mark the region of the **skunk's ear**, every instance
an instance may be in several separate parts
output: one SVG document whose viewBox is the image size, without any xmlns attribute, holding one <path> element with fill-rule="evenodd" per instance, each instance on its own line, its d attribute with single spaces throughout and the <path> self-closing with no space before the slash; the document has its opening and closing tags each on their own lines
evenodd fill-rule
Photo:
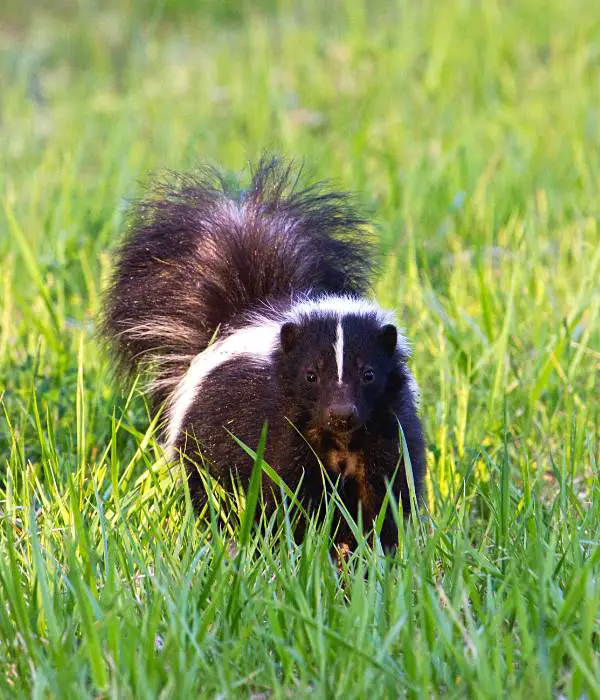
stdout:
<svg viewBox="0 0 600 700">
<path fill-rule="evenodd" d="M 290 352 L 293 348 L 297 340 L 299 333 L 299 326 L 291 322 L 288 322 L 283 324 L 280 331 L 280 337 L 282 349 L 286 353 Z"/>
<path fill-rule="evenodd" d="M 397 343 L 397 330 L 395 326 L 391 324 L 387 324 L 381 328 L 379 336 L 380 342 L 384 350 L 388 356 L 392 356 L 396 349 Z"/>
</svg>

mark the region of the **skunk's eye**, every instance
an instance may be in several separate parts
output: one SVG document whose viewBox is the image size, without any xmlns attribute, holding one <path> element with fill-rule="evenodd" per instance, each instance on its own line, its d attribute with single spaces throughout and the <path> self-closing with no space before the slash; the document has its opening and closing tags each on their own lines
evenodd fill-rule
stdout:
<svg viewBox="0 0 600 700">
<path fill-rule="evenodd" d="M 306 372 L 306 381 L 310 383 L 313 383 L 317 381 L 317 374 L 313 371 L 310 370 Z"/>
<path fill-rule="evenodd" d="M 374 380 L 375 376 L 373 369 L 365 369 L 362 376 L 363 382 L 368 383 L 372 382 Z"/>
</svg>

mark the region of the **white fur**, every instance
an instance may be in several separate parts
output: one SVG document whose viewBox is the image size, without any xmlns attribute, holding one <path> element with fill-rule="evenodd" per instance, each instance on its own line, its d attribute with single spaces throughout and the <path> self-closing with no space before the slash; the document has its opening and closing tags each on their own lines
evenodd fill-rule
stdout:
<svg viewBox="0 0 600 700">
<path fill-rule="evenodd" d="M 264 324 L 244 327 L 219 340 L 195 357 L 169 400 L 167 416 L 167 438 L 166 443 L 167 451 L 171 451 L 181 430 L 183 420 L 199 391 L 202 381 L 212 372 L 224 362 L 243 356 L 253 359 L 260 363 L 268 362 L 279 336 L 279 324 L 272 322 L 265 322 Z"/>
<path fill-rule="evenodd" d="M 343 376 L 343 364 L 344 360 L 343 339 L 343 330 L 341 320 L 340 318 L 337 323 L 336 332 L 336 341 L 334 345 L 336 360 L 338 376 L 338 383 L 342 384 Z"/>
<path fill-rule="evenodd" d="M 408 387 L 411 394 L 413 398 L 415 403 L 415 407 L 418 409 L 420 405 L 420 399 L 421 395 L 420 393 L 420 389 L 416 380 L 412 373 L 408 369 Z"/>
<path fill-rule="evenodd" d="M 314 298 L 304 298 L 295 302 L 286 314 L 287 320 L 299 322 L 304 318 L 312 316 L 325 315 L 337 317 L 339 323 L 346 316 L 373 317 L 382 328 L 384 325 L 396 323 L 394 312 L 383 309 L 376 303 L 362 298 L 348 295 L 325 295 Z M 398 336 L 398 347 L 403 354 L 410 355 L 410 347 L 406 338 L 399 331 Z"/>
<path fill-rule="evenodd" d="M 367 300 L 350 296 L 325 295 L 317 298 L 303 297 L 293 302 L 290 308 L 280 314 L 271 309 L 271 318 L 253 315 L 251 324 L 235 331 L 214 343 L 192 360 L 186 373 L 177 385 L 168 401 L 166 452 L 171 454 L 188 410 L 201 389 L 203 380 L 225 362 L 242 356 L 260 363 L 268 363 L 279 341 L 280 327 L 287 322 L 301 323 L 315 316 L 332 316 L 337 320 L 336 339 L 334 346 L 338 373 L 338 381 L 342 382 L 344 349 L 342 319 L 347 316 L 374 317 L 380 326 L 394 322 L 394 314 Z M 398 334 L 398 348 L 408 356 L 410 349 L 405 337 Z M 418 388 L 411 374 L 411 392 L 418 401 Z"/>
<path fill-rule="evenodd" d="M 392 312 L 383 310 L 380 306 L 375 303 L 365 299 L 348 295 L 325 295 L 313 298 L 302 298 L 294 303 L 286 315 L 292 320 L 299 320 L 303 317 L 314 315 L 332 315 L 339 318 L 350 315 L 359 316 L 375 316 L 380 325 L 394 322 L 394 316 Z"/>
</svg>

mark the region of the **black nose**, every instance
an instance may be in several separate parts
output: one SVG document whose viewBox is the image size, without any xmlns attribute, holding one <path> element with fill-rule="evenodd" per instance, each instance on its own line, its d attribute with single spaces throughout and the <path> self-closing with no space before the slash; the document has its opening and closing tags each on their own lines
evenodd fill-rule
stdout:
<svg viewBox="0 0 600 700">
<path fill-rule="evenodd" d="M 333 404 L 329 407 L 328 414 L 328 422 L 330 426 L 335 429 L 347 430 L 351 428 L 355 425 L 357 414 L 357 409 L 355 405 L 351 403 L 342 403 L 338 404 Z"/>
</svg>

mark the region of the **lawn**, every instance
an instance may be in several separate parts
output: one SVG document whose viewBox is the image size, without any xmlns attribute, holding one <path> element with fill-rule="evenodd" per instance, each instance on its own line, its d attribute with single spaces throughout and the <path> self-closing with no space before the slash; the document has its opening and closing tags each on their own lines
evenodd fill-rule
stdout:
<svg viewBox="0 0 600 700">
<path fill-rule="evenodd" d="M 353 0 L 167 1 L 69 0 L 41 3 L 4 0 L 0 16 L 0 696 L 8 698 L 451 697 L 600 698 L 599 284 L 600 272 L 600 4 L 578 0 L 443 0 Z M 207 159 L 241 175 L 265 148 L 304 160 L 306 173 L 355 192 L 375 223 L 384 261 L 376 298 L 394 309 L 414 348 L 412 367 L 422 389 L 422 414 L 428 442 L 428 500 L 419 520 L 400 525 L 400 548 L 392 558 L 364 539 L 346 563 L 332 562 L 326 525 L 312 528 L 301 547 L 293 545 L 284 509 L 270 530 L 250 528 L 251 503 L 240 503 L 239 522 L 219 531 L 213 518 L 194 519 L 179 467 L 165 468 L 140 386 L 112 381 L 111 366 L 95 334 L 102 296 L 129 200 L 155 168 L 188 169 Z"/>
</svg>

